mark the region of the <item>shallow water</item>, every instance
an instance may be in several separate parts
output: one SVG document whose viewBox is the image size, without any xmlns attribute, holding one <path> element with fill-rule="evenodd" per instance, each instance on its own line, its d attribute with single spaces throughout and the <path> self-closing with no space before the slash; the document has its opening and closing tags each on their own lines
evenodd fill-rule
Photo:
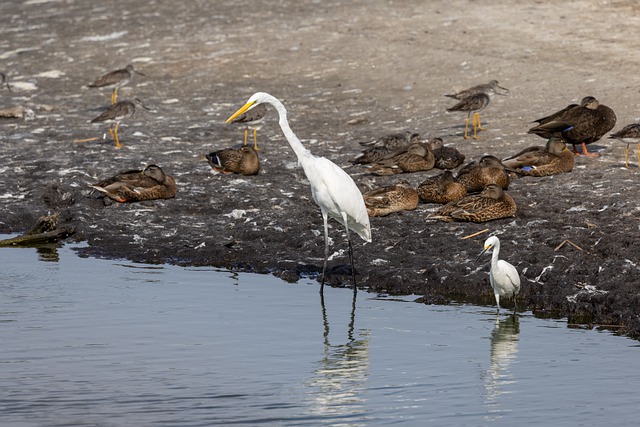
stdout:
<svg viewBox="0 0 640 427">
<path fill-rule="evenodd" d="M 59 254 L 38 255 L 34 249 L 0 249 L 0 426 L 143 426 L 278 425 L 294 426 L 467 425 L 551 425 L 558 426 L 635 424 L 640 414 L 637 386 L 640 378 L 637 362 L 640 352 L 637 342 L 598 331 L 569 329 L 564 320 L 541 320 L 526 312 L 515 319 L 505 313 L 497 320 L 493 308 L 464 305 L 431 306 L 359 292 L 354 306 L 352 290 L 326 288 L 324 312 L 316 283 L 287 284 L 273 277 L 202 269 L 141 265 L 128 262 L 77 258 L 69 247 L 59 250 Z"/>
</svg>

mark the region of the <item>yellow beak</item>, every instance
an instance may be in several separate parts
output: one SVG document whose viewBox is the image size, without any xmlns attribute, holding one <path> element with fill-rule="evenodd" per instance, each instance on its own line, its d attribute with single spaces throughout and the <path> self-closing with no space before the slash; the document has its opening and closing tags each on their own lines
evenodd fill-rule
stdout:
<svg viewBox="0 0 640 427">
<path fill-rule="evenodd" d="M 251 101 L 253 102 L 248 102 L 231 116 L 227 119 L 225 123 L 229 123 L 236 118 L 248 110 L 255 105 L 255 101 Z"/>
</svg>

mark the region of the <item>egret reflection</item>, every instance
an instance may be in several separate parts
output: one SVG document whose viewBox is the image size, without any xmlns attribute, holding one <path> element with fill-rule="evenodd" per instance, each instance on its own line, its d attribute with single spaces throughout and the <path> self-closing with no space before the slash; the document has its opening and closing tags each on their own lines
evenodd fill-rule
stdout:
<svg viewBox="0 0 640 427">
<path fill-rule="evenodd" d="M 510 410 L 507 409 L 501 409 L 499 396 L 510 392 L 504 388 L 509 384 L 516 382 L 510 369 L 510 365 L 516 360 L 518 350 L 519 334 L 519 317 L 516 315 L 512 315 L 502 320 L 497 316 L 495 322 L 495 326 L 491 334 L 490 368 L 486 372 L 484 384 L 485 392 L 485 406 L 488 411 L 487 419 L 494 419 L 500 418 L 502 413 Z"/>
<path fill-rule="evenodd" d="M 306 384 L 309 388 L 308 395 L 312 401 L 309 407 L 312 415 L 322 417 L 327 416 L 333 419 L 342 419 L 341 424 L 345 423 L 344 417 L 356 416 L 365 412 L 365 401 L 364 396 L 367 390 L 366 384 L 369 374 L 369 352 L 370 330 L 355 330 L 355 317 L 357 293 L 354 289 L 351 310 L 347 331 L 346 341 L 340 340 L 340 344 L 332 344 L 330 338 L 330 328 L 323 294 L 320 298 L 324 328 L 323 333 L 323 354 L 316 367 L 311 378 Z M 349 426 L 366 425 L 355 420 L 347 423 Z"/>
</svg>

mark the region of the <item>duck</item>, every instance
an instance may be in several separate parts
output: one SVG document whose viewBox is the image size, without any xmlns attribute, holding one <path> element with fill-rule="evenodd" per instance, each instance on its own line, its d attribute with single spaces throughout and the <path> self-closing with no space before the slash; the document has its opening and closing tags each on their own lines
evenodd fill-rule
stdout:
<svg viewBox="0 0 640 427">
<path fill-rule="evenodd" d="M 248 145 L 248 137 L 249 127 L 253 126 L 253 134 L 254 144 L 253 148 L 256 152 L 259 150 L 257 143 L 257 131 L 267 112 L 267 106 L 264 104 L 259 104 L 234 119 L 230 123 L 240 124 L 240 125 L 244 126 L 244 145 Z"/>
<path fill-rule="evenodd" d="M 465 157 L 461 152 L 454 147 L 450 146 L 445 146 L 442 138 L 437 137 L 430 140 L 427 143 L 435 158 L 435 168 L 448 170 L 452 170 L 464 163 Z"/>
<path fill-rule="evenodd" d="M 258 174 L 260 169 L 260 163 L 258 155 L 254 148 L 247 145 L 240 148 L 228 148 L 209 153 L 205 157 L 215 172 L 226 174 L 234 173 L 249 176 Z"/>
<path fill-rule="evenodd" d="M 434 203 L 445 204 L 453 201 L 457 201 L 467 195 L 467 191 L 464 185 L 455 181 L 452 173 L 450 170 L 446 170 L 439 175 L 427 179 L 418 185 L 417 192 L 421 200 L 426 203 Z"/>
<path fill-rule="evenodd" d="M 408 181 L 402 180 L 393 185 L 371 190 L 362 194 L 369 217 L 386 216 L 392 213 L 408 210 L 416 210 L 419 200 L 418 194 Z"/>
<path fill-rule="evenodd" d="M 640 124 L 636 123 L 627 125 L 617 132 L 610 135 L 609 138 L 619 140 L 627 143 L 625 159 L 625 167 L 628 168 L 629 148 L 630 143 L 634 143 L 638 144 L 636 148 L 636 153 L 638 157 L 638 164 L 640 168 Z"/>
<path fill-rule="evenodd" d="M 429 217 L 447 222 L 456 221 L 466 221 L 480 223 L 515 216 L 517 209 L 514 199 L 498 185 L 494 184 L 490 184 L 479 194 L 468 195 L 456 201 L 451 202 L 445 205 Z"/>
<path fill-rule="evenodd" d="M 173 177 L 166 175 L 160 166 L 152 164 L 147 166 L 142 170 L 130 170 L 113 176 L 90 186 L 104 195 L 120 203 L 159 199 L 167 199 L 175 197 L 176 193 L 176 183 Z"/>
<path fill-rule="evenodd" d="M 144 76 L 147 76 L 139 71 L 135 70 L 133 64 L 128 64 L 125 68 L 112 71 L 107 73 L 88 85 L 89 88 L 109 88 L 113 89 L 111 99 L 111 104 L 115 104 L 117 101 L 117 93 L 119 88 L 128 84 L 131 80 L 134 73 Z"/>
<path fill-rule="evenodd" d="M 464 166 L 458 173 L 456 177 L 456 181 L 464 185 L 468 193 L 478 192 L 483 190 L 488 184 L 497 184 L 503 189 L 508 189 L 510 178 L 504 166 L 498 158 L 492 155 L 485 155 L 477 162 L 473 161 Z"/>
<path fill-rule="evenodd" d="M 502 164 L 508 169 L 514 170 L 518 175 L 541 177 L 571 172 L 575 164 L 574 155 L 561 138 L 552 136 L 544 147 L 539 146 L 529 147 L 514 155 L 502 160 Z"/>
<path fill-rule="evenodd" d="M 602 104 L 593 96 L 588 96 L 582 99 L 581 104 L 557 112 L 540 120 L 540 124 L 529 129 L 528 132 L 543 137 L 548 138 L 559 132 L 566 142 L 572 144 L 574 153 L 584 155 L 588 157 L 599 157 L 598 153 L 589 152 L 586 145 L 598 141 L 615 126 L 617 119 L 615 112 L 607 106 Z M 577 152 L 576 145 L 582 145 L 582 153 Z"/>
<path fill-rule="evenodd" d="M 406 150 L 409 145 L 420 142 L 420 134 L 407 131 L 399 133 L 389 134 L 372 141 L 360 142 L 360 145 L 368 147 L 351 162 L 354 164 L 369 164 L 377 162 L 384 159 L 400 150 Z"/>
<path fill-rule="evenodd" d="M 409 173 L 429 170 L 433 168 L 435 164 L 435 157 L 425 144 L 419 143 L 413 143 L 407 148 L 394 153 L 391 157 L 382 159 L 371 166 L 371 171 L 376 174 L 381 176 L 397 174 L 405 172 Z"/>
</svg>

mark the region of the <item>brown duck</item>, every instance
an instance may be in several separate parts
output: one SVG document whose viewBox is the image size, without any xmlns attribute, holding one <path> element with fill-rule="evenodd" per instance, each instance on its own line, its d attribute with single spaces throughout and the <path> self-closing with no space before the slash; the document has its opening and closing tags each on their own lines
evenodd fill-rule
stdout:
<svg viewBox="0 0 640 427">
<path fill-rule="evenodd" d="M 260 169 L 260 165 L 259 158 L 256 151 L 251 147 L 247 145 L 237 149 L 233 148 L 229 148 L 209 153 L 205 156 L 208 162 L 215 171 L 225 174 L 232 173 L 246 175 L 257 175 Z"/>
<path fill-rule="evenodd" d="M 530 129 L 528 133 L 536 134 L 543 137 L 548 138 L 559 132 L 564 140 L 568 143 L 572 144 L 575 153 L 579 154 L 576 149 L 576 145 L 582 145 L 582 154 L 592 157 L 597 157 L 598 154 L 588 152 L 586 145 L 597 141 L 614 127 L 617 119 L 616 115 L 612 109 L 604 105 L 600 104 L 598 100 L 591 96 L 583 98 L 580 105 L 565 108 L 565 109 L 539 120 L 540 124 Z"/>
<path fill-rule="evenodd" d="M 435 164 L 435 157 L 425 144 L 419 143 L 413 143 L 405 150 L 401 150 L 390 157 L 379 161 L 372 165 L 371 171 L 379 175 L 391 175 L 406 172 L 408 173 L 429 170 L 433 168 Z"/>
<path fill-rule="evenodd" d="M 432 138 L 427 144 L 435 158 L 435 168 L 452 170 L 463 164 L 465 157 L 463 154 L 454 147 L 450 146 L 445 146 L 441 138 Z"/>
<path fill-rule="evenodd" d="M 363 194 L 368 214 L 370 217 L 381 216 L 385 216 L 395 212 L 399 212 L 405 210 L 415 210 L 420 200 L 416 191 L 405 179 L 393 185 L 380 188 L 369 191 Z"/>
<path fill-rule="evenodd" d="M 366 149 L 353 160 L 353 164 L 369 164 L 377 162 L 389 157 L 401 150 L 406 150 L 411 144 L 420 142 L 420 134 L 406 131 L 404 132 L 386 135 L 373 141 L 364 142 L 360 142 L 360 145 L 370 147 Z"/>
<path fill-rule="evenodd" d="M 479 194 L 465 196 L 460 200 L 448 203 L 435 213 L 429 217 L 447 222 L 456 221 L 485 222 L 502 218 L 514 217 L 516 213 L 516 205 L 514 199 L 497 185 L 491 183 Z"/>
<path fill-rule="evenodd" d="M 131 170 L 114 176 L 99 182 L 90 186 L 111 199 L 120 202 L 133 202 L 147 200 L 173 198 L 176 193 L 176 184 L 174 179 L 170 176 L 165 174 L 163 170 L 157 165 L 149 165 L 143 170 Z"/>
<path fill-rule="evenodd" d="M 485 155 L 477 162 L 473 161 L 464 166 L 458 173 L 456 177 L 456 181 L 464 185 L 468 193 L 477 192 L 481 191 L 490 184 L 498 184 L 502 189 L 507 189 L 509 184 L 509 178 L 508 174 L 500 160 L 494 156 L 490 155 Z"/>
<path fill-rule="evenodd" d="M 504 166 L 513 170 L 520 175 L 541 177 L 564 173 L 572 171 L 574 164 L 574 155 L 568 148 L 561 138 L 551 137 L 548 141 L 545 147 L 536 146 L 527 148 L 513 156 L 502 160 Z"/>
<path fill-rule="evenodd" d="M 461 199 L 462 197 L 466 196 L 467 192 L 463 184 L 456 182 L 451 171 L 447 170 L 441 174 L 427 179 L 420 184 L 417 188 L 418 195 L 423 202 L 428 203 L 435 203 L 444 204 Z"/>
</svg>

